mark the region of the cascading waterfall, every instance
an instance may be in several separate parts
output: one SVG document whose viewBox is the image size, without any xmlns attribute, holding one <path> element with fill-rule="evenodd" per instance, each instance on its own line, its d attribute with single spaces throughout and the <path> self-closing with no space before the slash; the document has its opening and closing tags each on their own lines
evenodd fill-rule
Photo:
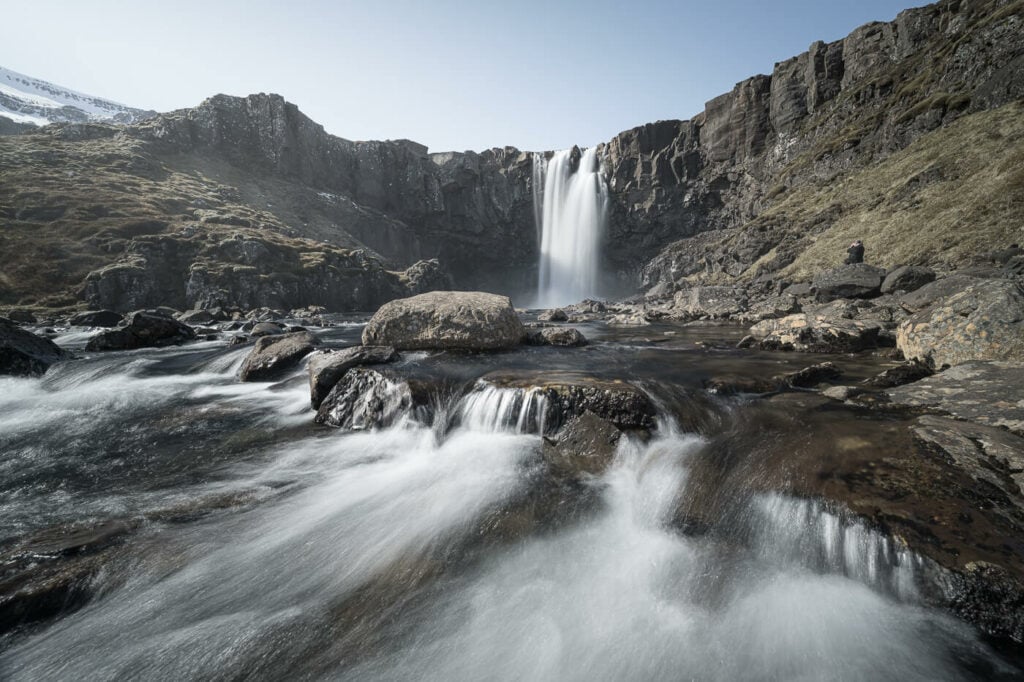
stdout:
<svg viewBox="0 0 1024 682">
<path fill-rule="evenodd" d="M 538 307 L 548 307 L 576 302 L 599 294 L 599 249 L 605 225 L 608 205 L 608 191 L 601 173 L 596 147 L 582 151 L 577 169 L 573 171 L 573 150 L 558 151 L 546 163 L 539 154 L 534 159 L 534 209 L 539 228 L 540 252 L 538 298 Z M 543 178 L 543 196 L 537 194 Z"/>
</svg>

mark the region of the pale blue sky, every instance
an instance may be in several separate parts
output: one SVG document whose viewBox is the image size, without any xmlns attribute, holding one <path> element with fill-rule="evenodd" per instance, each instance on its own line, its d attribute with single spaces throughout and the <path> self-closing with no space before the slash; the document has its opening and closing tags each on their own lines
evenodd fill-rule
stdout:
<svg viewBox="0 0 1024 682">
<path fill-rule="evenodd" d="M 32 0 L 6 3 L 0 14 L 0 66 L 134 106 L 162 110 L 193 106 L 214 93 L 279 92 L 333 134 L 352 139 L 411 138 L 439 151 L 513 145 L 525 150 L 548 150 L 604 142 L 620 131 L 654 120 L 690 117 L 703 109 L 703 103 L 751 75 L 771 72 L 773 64 L 805 50 L 815 40 L 835 41 L 869 20 L 892 20 L 900 10 L 923 3 L 903 0 L 655 1 L 533 1 L 396 0 L 319 2 L 199 1 Z"/>
</svg>

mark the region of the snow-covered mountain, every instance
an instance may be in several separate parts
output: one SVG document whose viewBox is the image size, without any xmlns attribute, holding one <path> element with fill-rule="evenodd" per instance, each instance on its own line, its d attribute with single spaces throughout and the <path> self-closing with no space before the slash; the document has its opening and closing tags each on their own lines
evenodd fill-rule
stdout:
<svg viewBox="0 0 1024 682">
<path fill-rule="evenodd" d="M 79 92 L 0 67 L 0 116 L 21 124 L 44 125 L 55 122 L 75 122 L 102 121 L 122 123 L 131 123 L 153 116 L 156 112 L 141 110 Z"/>
</svg>

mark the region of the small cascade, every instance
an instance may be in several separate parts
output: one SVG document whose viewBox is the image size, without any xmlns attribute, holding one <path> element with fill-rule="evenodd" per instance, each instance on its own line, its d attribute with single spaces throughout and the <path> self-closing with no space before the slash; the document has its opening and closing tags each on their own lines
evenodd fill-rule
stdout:
<svg viewBox="0 0 1024 682">
<path fill-rule="evenodd" d="M 545 425 L 546 399 L 542 391 L 537 389 L 503 388 L 481 381 L 474 389 L 460 400 L 456 410 L 457 423 L 466 430 L 477 432 L 497 433 L 540 434 L 544 432 Z"/>
<path fill-rule="evenodd" d="M 782 561 L 798 561 L 815 570 L 843 575 L 904 601 L 917 601 L 916 573 L 923 559 L 898 542 L 856 520 L 827 511 L 820 502 L 772 494 L 757 498 L 757 510 L 762 517 L 758 530 L 759 550 L 765 558 Z"/>
<path fill-rule="evenodd" d="M 605 226 L 609 200 L 607 188 L 601 173 L 596 148 L 589 148 L 574 158 L 574 150 L 557 151 L 546 163 L 540 155 L 534 158 L 533 172 L 535 217 L 539 228 L 540 256 L 537 306 L 542 307 L 570 304 L 599 294 L 599 249 Z M 538 198 L 538 191 L 543 183 L 543 195 Z M 573 169 L 577 157 L 579 165 Z"/>
</svg>

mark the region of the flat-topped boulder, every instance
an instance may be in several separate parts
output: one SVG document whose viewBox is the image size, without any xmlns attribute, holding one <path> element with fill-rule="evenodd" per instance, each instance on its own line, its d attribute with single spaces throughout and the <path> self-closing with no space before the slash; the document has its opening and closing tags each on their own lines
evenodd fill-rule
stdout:
<svg viewBox="0 0 1024 682">
<path fill-rule="evenodd" d="M 897 333 L 897 345 L 907 358 L 929 358 L 936 366 L 953 365 L 976 360 L 991 360 L 1024 362 L 1024 286 L 1011 280 L 992 279 L 978 281 L 937 301 L 930 307 L 915 314 L 901 324 Z"/>
<path fill-rule="evenodd" d="M 68 358 L 70 355 L 50 340 L 36 335 L 23 329 L 7 318 L 0 318 L 0 375 L 37 375 L 45 373 L 52 364 Z"/>
<path fill-rule="evenodd" d="M 312 351 L 315 347 L 320 345 L 320 339 L 315 335 L 307 331 L 301 331 L 288 334 L 266 336 L 259 338 L 239 369 L 239 377 L 241 381 L 263 381 L 272 380 L 298 364 L 300 360 Z"/>
<path fill-rule="evenodd" d="M 87 351 L 129 350 L 147 347 L 159 347 L 183 343 L 195 339 L 196 335 L 191 327 L 175 319 L 162 310 L 134 311 L 117 327 L 101 333 L 91 338 L 85 347 Z"/>
<path fill-rule="evenodd" d="M 1024 364 L 997 362 L 971 362 L 958 365 L 915 382 L 888 390 L 889 397 L 896 404 L 934 409 L 964 420 L 1008 429 L 1020 435 L 1024 435 Z"/>
<path fill-rule="evenodd" d="M 845 265 L 818 274 L 812 282 L 816 300 L 820 302 L 826 302 L 841 298 L 869 298 L 880 294 L 881 286 L 886 275 L 886 270 L 863 263 Z"/>
<path fill-rule="evenodd" d="M 363 344 L 369 346 L 386 345 L 400 350 L 419 349 L 499 350 L 519 346 L 525 335 L 525 330 L 508 297 L 480 292 L 431 292 L 407 298 L 394 300 L 382 305 L 365 327 L 362 337 Z"/>
</svg>

